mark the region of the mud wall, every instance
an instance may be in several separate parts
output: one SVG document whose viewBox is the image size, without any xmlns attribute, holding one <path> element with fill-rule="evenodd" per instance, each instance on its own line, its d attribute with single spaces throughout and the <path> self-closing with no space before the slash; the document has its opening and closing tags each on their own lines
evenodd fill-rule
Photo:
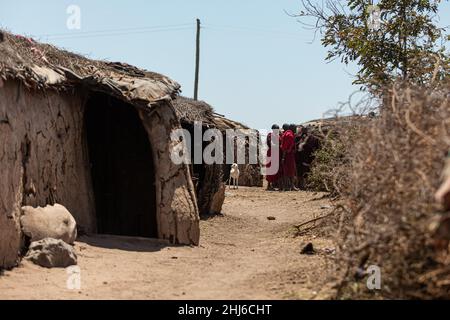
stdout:
<svg viewBox="0 0 450 320">
<path fill-rule="evenodd" d="M 82 135 L 82 119 L 83 99 L 82 95 L 68 94 L 58 94 L 54 91 L 40 92 L 31 92 L 15 81 L 4 82 L 0 90 L 0 267 L 10 268 L 16 264 L 21 246 L 21 237 L 19 219 L 22 205 L 43 206 L 57 202 L 66 206 L 76 219 L 78 224 L 82 226 L 88 231 L 93 231 L 95 227 L 91 180 L 86 165 Z"/>
<path fill-rule="evenodd" d="M 240 164 L 239 167 L 240 172 L 239 179 L 239 185 L 241 186 L 256 187 L 262 187 L 263 185 L 263 179 L 264 179 L 261 173 L 261 169 L 259 164 Z"/>
<path fill-rule="evenodd" d="M 148 134 L 153 150 L 154 156 L 156 193 L 157 204 L 159 212 L 157 216 L 158 224 L 158 238 L 167 239 L 173 243 L 184 244 L 199 244 L 199 216 L 194 189 L 188 166 L 184 164 L 178 166 L 172 162 L 170 155 L 177 142 L 171 142 L 170 136 L 171 130 L 175 128 L 182 128 L 172 106 L 164 103 L 154 107 L 150 112 L 140 110 L 140 115 Z"/>
<path fill-rule="evenodd" d="M 57 202 L 67 207 L 74 216 L 78 225 L 88 232 L 96 232 L 95 206 L 86 144 L 83 127 L 83 116 L 86 93 L 74 94 L 69 93 L 59 94 L 53 91 L 42 92 L 28 91 L 18 81 L 1 82 L 0 93 L 0 268 L 10 268 L 17 264 L 22 244 L 19 220 L 22 205 L 43 206 Z M 170 152 L 174 146 L 170 141 L 170 133 L 173 127 L 180 127 L 173 108 L 170 104 L 163 104 L 153 107 L 150 112 L 144 111 L 139 112 L 147 131 L 154 153 L 158 230 L 158 237 L 178 244 L 199 244 L 199 218 L 193 186 L 187 165 L 174 165 L 170 159 Z"/>
</svg>

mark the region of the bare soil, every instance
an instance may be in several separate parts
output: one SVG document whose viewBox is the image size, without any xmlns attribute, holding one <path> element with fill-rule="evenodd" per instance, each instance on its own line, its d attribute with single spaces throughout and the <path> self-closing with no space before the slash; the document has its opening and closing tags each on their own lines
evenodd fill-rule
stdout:
<svg viewBox="0 0 450 320">
<path fill-rule="evenodd" d="M 201 221 L 201 242 L 198 247 L 172 246 L 162 241 L 147 239 L 101 235 L 81 237 L 75 244 L 81 273 L 81 290 L 68 290 L 66 283 L 68 276 L 65 269 L 45 269 L 24 260 L 19 267 L 0 275 L 0 299 L 319 299 L 328 298 L 333 293 L 332 284 L 326 276 L 327 264 L 331 263 L 328 251 L 334 247 L 331 238 L 322 232 L 314 231 L 305 236 L 294 237 L 295 225 L 330 212 L 328 200 L 321 197 L 321 193 L 299 192 L 269 192 L 261 188 L 248 188 L 242 187 L 237 190 L 227 189 L 223 215 L 211 217 Z M 308 242 L 313 242 L 317 254 L 309 255 L 300 255 L 301 248 Z"/>
</svg>

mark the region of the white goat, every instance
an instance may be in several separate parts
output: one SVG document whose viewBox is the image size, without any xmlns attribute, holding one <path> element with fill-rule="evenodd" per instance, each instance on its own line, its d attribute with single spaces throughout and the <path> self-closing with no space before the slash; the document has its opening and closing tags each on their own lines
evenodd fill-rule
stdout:
<svg viewBox="0 0 450 320">
<path fill-rule="evenodd" d="M 236 189 L 238 189 L 239 181 L 239 176 L 240 172 L 237 164 L 235 163 L 234 162 L 231 166 L 230 174 L 228 184 L 229 184 L 229 188 L 231 188 L 231 179 L 233 179 L 233 184 Z"/>
</svg>

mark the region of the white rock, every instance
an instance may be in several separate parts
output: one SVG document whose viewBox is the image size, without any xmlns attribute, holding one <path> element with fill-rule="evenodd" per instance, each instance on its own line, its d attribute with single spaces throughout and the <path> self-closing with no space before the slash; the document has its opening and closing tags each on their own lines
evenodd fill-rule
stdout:
<svg viewBox="0 0 450 320">
<path fill-rule="evenodd" d="M 49 238 L 60 239 L 69 244 L 73 244 L 77 236 L 76 221 L 70 213 L 64 206 L 57 204 L 53 206 L 39 207 L 35 208 L 28 206 L 22 207 L 23 214 L 20 219 L 22 230 L 26 236 L 30 237 L 32 242 L 41 240 L 45 238 Z"/>
</svg>

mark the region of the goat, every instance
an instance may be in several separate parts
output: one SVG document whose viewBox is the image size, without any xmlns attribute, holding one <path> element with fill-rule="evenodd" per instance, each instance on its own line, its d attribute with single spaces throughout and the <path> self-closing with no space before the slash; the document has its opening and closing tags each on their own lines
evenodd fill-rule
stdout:
<svg viewBox="0 0 450 320">
<path fill-rule="evenodd" d="M 240 172 L 237 164 L 235 163 L 234 162 L 231 166 L 230 174 L 228 182 L 229 186 L 230 189 L 231 187 L 231 179 L 233 179 L 233 184 L 236 190 L 237 188 L 238 190 L 239 180 L 239 176 Z"/>
</svg>

